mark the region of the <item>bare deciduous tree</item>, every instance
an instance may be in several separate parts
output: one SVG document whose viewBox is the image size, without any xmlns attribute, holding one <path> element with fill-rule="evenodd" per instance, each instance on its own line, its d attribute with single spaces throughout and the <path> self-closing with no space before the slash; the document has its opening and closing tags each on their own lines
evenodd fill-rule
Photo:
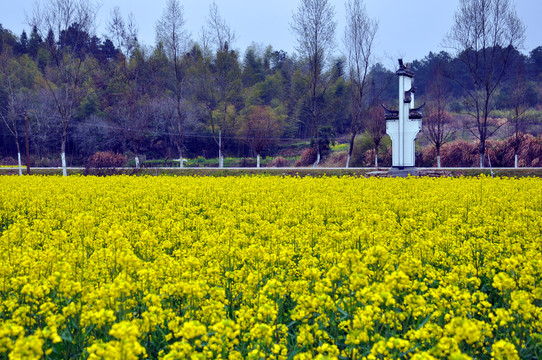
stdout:
<svg viewBox="0 0 542 360">
<path fill-rule="evenodd" d="M 367 119 L 365 127 L 368 134 L 373 142 L 375 154 L 375 166 L 377 169 L 379 165 L 378 158 L 378 150 L 382 139 L 386 134 L 386 123 L 383 109 L 379 106 L 372 106 L 367 112 Z"/>
<path fill-rule="evenodd" d="M 336 25 L 334 8 L 328 0 L 301 0 L 297 10 L 293 15 L 290 26 L 296 37 L 298 44 L 296 49 L 303 58 L 307 61 L 309 69 L 307 79 L 306 79 L 310 89 L 310 107 L 312 123 L 312 133 L 315 139 L 315 143 L 317 152 L 317 158 L 313 166 L 317 166 L 320 161 L 321 156 L 319 136 L 319 129 L 321 113 L 318 104 L 318 98 L 324 94 L 328 84 L 324 72 L 331 54 L 335 45 L 335 35 Z"/>
<path fill-rule="evenodd" d="M 208 39 L 214 45 L 217 51 L 223 51 L 229 47 L 231 48 L 232 44 L 238 38 L 234 31 L 221 16 L 218 7 L 214 1 L 209 8 L 209 14 L 207 18 L 207 26 L 204 30 L 203 35 L 204 45 L 208 42 L 204 39 Z"/>
<path fill-rule="evenodd" d="M 111 18 L 107 24 L 108 34 L 105 36 L 112 40 L 114 44 L 122 53 L 126 59 L 132 56 L 134 50 L 138 44 L 137 36 L 138 30 L 135 20 L 134 15 L 130 13 L 126 22 L 120 11 L 120 7 L 115 7 L 111 13 Z"/>
<path fill-rule="evenodd" d="M 122 54 L 121 64 L 118 68 L 119 74 L 118 90 L 114 104 L 109 111 L 111 119 L 119 127 L 120 137 L 123 141 L 123 147 L 128 148 L 133 152 L 136 167 L 140 168 L 140 150 L 145 137 L 149 131 L 149 120 L 144 108 L 148 102 L 144 87 L 139 86 L 138 82 L 142 77 L 142 66 L 148 59 L 145 50 L 140 48 L 137 39 L 138 28 L 131 13 L 126 22 L 122 16 L 119 9 L 115 8 L 111 14 L 111 18 L 108 24 L 109 35 L 113 37 L 113 41 Z M 133 63 L 138 65 L 129 66 Z M 163 48 L 158 47 L 157 51 Z"/>
<path fill-rule="evenodd" d="M 483 167 L 486 141 L 496 130 L 490 129 L 488 119 L 492 110 L 491 101 L 507 70 L 514 50 L 522 46 L 525 35 L 525 28 L 518 16 L 511 0 L 461 0 L 459 7 L 455 14 L 454 24 L 450 32 L 445 39 L 445 45 L 457 51 L 457 57 L 467 71 L 469 76 L 463 79 L 456 79 L 465 91 L 467 104 L 469 112 L 474 121 L 474 127 L 469 129 L 480 142 L 480 166 Z"/>
<path fill-rule="evenodd" d="M 224 153 L 226 142 L 234 133 L 237 126 L 237 110 L 233 104 L 242 91 L 242 85 L 240 81 L 241 75 L 241 71 L 239 65 L 237 52 L 231 48 L 236 38 L 235 33 L 221 16 L 214 1 L 210 6 L 207 21 L 207 27 L 204 33 L 204 37 L 210 40 L 214 45 L 216 50 L 216 54 L 211 78 L 214 88 L 206 95 L 210 98 L 215 97 L 217 103 L 218 109 L 210 112 L 210 124 L 214 139 L 218 146 L 219 160 L 219 168 L 224 167 Z M 213 113 L 217 113 L 216 117 Z"/>
<path fill-rule="evenodd" d="M 42 88 L 29 96 L 25 105 L 28 110 L 30 120 L 30 141 L 33 145 L 35 155 L 39 161 L 44 160 L 46 155 L 54 151 L 58 148 L 56 141 L 54 143 L 50 140 L 57 138 L 60 134 L 61 129 L 58 126 L 58 115 L 55 106 L 55 101 L 50 91 L 46 88 Z"/>
<path fill-rule="evenodd" d="M 257 154 L 257 167 L 260 168 L 260 156 L 263 149 L 276 141 L 275 137 L 279 136 L 280 124 L 277 117 L 269 106 L 255 106 L 250 109 L 241 127 L 240 132 L 244 142 L 249 145 L 252 150 Z"/>
<path fill-rule="evenodd" d="M 510 118 L 513 127 L 512 144 L 514 151 L 514 167 L 518 168 L 518 156 L 524 137 L 523 131 L 524 125 L 523 121 L 528 108 L 526 103 L 525 94 L 526 90 L 525 75 L 525 65 L 518 62 L 514 64 L 512 91 L 511 96 L 512 110 Z"/>
<path fill-rule="evenodd" d="M 16 81 L 17 63 L 8 56 L 8 48 L 4 46 L 3 50 L 0 54 L 0 89 L 3 89 L 7 98 L 6 106 L 0 106 L 0 115 L 8 130 L 14 138 L 18 157 L 18 161 L 19 175 L 22 176 L 22 171 L 21 152 L 20 148 L 18 126 L 19 128 L 19 120 L 22 114 L 18 114 L 17 104 L 18 105 L 16 90 L 14 83 Z"/>
<path fill-rule="evenodd" d="M 173 70 L 174 74 L 173 85 L 176 111 L 175 124 L 173 128 L 176 145 L 180 161 L 180 167 L 183 168 L 183 152 L 184 128 L 186 116 L 186 112 L 183 104 L 184 92 L 184 88 L 186 80 L 186 70 L 182 60 L 182 57 L 188 49 L 189 38 L 185 28 L 184 11 L 178 0 L 168 0 L 161 19 L 159 19 L 156 25 L 156 33 L 157 41 L 162 43 L 170 60 L 173 64 Z"/>
<path fill-rule="evenodd" d="M 131 90 L 123 94 L 110 110 L 109 114 L 110 118 L 117 127 L 118 137 L 122 140 L 122 144 L 124 148 L 133 152 L 136 168 L 140 168 L 140 159 L 141 151 L 144 146 L 146 140 L 152 131 L 151 120 L 152 109 L 150 105 L 150 99 L 146 94 L 136 91 Z M 129 87 L 136 86 L 132 80 Z"/>
<path fill-rule="evenodd" d="M 81 49 L 85 47 L 85 42 L 94 32 L 97 5 L 93 1 L 81 0 L 49 0 L 44 4 L 36 2 L 29 24 L 36 28 L 41 37 L 51 39 L 51 35 L 57 41 L 45 41 L 45 47 L 50 55 L 52 60 L 44 73 L 46 87 L 53 97 L 61 128 L 61 155 L 63 176 L 67 176 L 66 161 L 66 146 L 68 135 L 68 130 L 73 116 L 83 96 L 83 85 L 85 80 L 94 68 L 93 62 L 86 59 L 85 55 L 81 53 Z M 65 35 L 70 30 L 70 36 Z"/>
<path fill-rule="evenodd" d="M 428 104 L 424 121 L 424 132 L 431 143 L 435 146 L 437 157 L 437 167 L 441 168 L 441 159 L 440 152 L 442 145 L 450 141 L 452 133 L 452 128 L 450 127 L 451 117 L 447 110 L 446 110 L 449 98 L 449 92 L 444 80 L 443 68 L 437 65 L 433 72 L 432 80 L 429 87 L 429 91 L 427 96 Z"/>
<path fill-rule="evenodd" d="M 346 50 L 349 70 L 349 74 L 351 85 L 351 118 L 349 150 L 346 165 L 347 169 L 349 167 L 356 135 L 362 131 L 362 114 L 367 111 L 368 106 L 366 101 L 367 93 L 367 79 L 369 70 L 373 60 L 372 56 L 373 44 L 378 28 L 378 22 L 368 16 L 363 0 L 349 0 L 346 4 L 346 24 L 344 36 L 344 45 Z"/>
</svg>

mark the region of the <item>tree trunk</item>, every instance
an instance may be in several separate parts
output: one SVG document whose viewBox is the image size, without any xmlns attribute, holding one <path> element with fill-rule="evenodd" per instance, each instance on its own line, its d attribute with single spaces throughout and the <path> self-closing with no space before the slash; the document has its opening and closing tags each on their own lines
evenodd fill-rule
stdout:
<svg viewBox="0 0 542 360">
<path fill-rule="evenodd" d="M 139 168 L 140 167 L 140 163 L 139 156 L 137 155 L 135 155 L 135 164 L 136 168 Z"/>
<path fill-rule="evenodd" d="M 62 152 L 61 154 L 62 172 L 63 176 L 66 177 L 67 177 L 67 170 L 66 159 L 65 152 Z"/>
<path fill-rule="evenodd" d="M 66 156 L 66 152 L 67 132 L 67 126 L 63 125 L 63 131 L 61 141 L 61 154 L 62 172 L 64 177 L 68 176 L 67 175 Z"/>
<path fill-rule="evenodd" d="M 257 154 L 257 168 L 260 168 L 260 154 Z"/>
<path fill-rule="evenodd" d="M 350 167 L 350 163 L 353 151 L 354 143 L 356 134 L 352 132 L 349 145 L 349 150 L 347 159 L 346 164 L 346 168 L 348 168 Z"/>
<path fill-rule="evenodd" d="M 29 146 L 29 138 L 28 119 L 27 113 L 25 110 L 24 114 L 25 122 L 25 141 L 26 159 L 27 175 L 30 175 L 30 165 Z"/>
<path fill-rule="evenodd" d="M 379 169 L 378 168 L 379 166 L 378 163 L 378 151 L 375 151 L 375 168 Z"/>
<path fill-rule="evenodd" d="M 16 146 L 18 157 L 18 162 L 19 176 L 22 176 L 22 164 L 21 157 L 20 146 L 17 137 L 17 132 L 15 132 L 16 136 L 15 141 L 16 139 Z"/>
<path fill-rule="evenodd" d="M 317 156 L 316 160 L 313 165 L 313 168 L 316 168 L 320 162 L 321 157 L 319 147 L 317 147 Z"/>
<path fill-rule="evenodd" d="M 219 135 L 219 168 L 223 168 L 224 166 L 223 150 L 222 145 L 222 133 L 220 130 Z"/>
<path fill-rule="evenodd" d="M 441 159 L 440 150 L 440 146 L 436 148 L 437 154 L 437 167 L 440 168 L 441 168 Z"/>
<path fill-rule="evenodd" d="M 18 151 L 18 162 L 19 176 L 22 176 L 22 169 L 21 154 L 19 150 Z"/>
<path fill-rule="evenodd" d="M 316 140 L 316 144 L 317 156 L 316 160 L 313 165 L 313 168 L 316 168 L 320 162 L 321 158 L 320 148 L 319 139 L 317 135 Z"/>
<path fill-rule="evenodd" d="M 179 132 L 178 138 L 176 142 L 177 148 L 179 155 L 180 163 L 179 167 L 184 169 L 183 154 L 183 146 L 184 130 L 182 124 L 183 123 L 181 110 L 179 104 L 178 107 L 178 134 Z M 179 103 L 180 99 L 178 102 Z"/>
<path fill-rule="evenodd" d="M 484 168 L 485 162 L 484 156 L 485 154 L 485 139 L 486 138 L 482 137 L 480 147 L 480 168 Z"/>
<path fill-rule="evenodd" d="M 179 167 L 182 168 L 184 168 L 183 158 L 182 145 L 177 144 L 177 148 L 178 150 L 180 163 Z"/>
<path fill-rule="evenodd" d="M 65 152 L 65 143 L 63 140 L 61 147 L 61 159 L 62 173 L 65 178 L 67 175 L 66 157 Z"/>
<path fill-rule="evenodd" d="M 517 168 L 518 168 L 518 155 L 516 151 L 514 161 L 514 167 Z"/>
</svg>

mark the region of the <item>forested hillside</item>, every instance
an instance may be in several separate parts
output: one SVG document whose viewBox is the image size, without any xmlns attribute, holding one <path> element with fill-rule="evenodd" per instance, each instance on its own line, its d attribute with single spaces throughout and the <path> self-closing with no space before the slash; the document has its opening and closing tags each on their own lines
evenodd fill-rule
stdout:
<svg viewBox="0 0 542 360">
<path fill-rule="evenodd" d="M 342 52 L 320 47 L 327 53 L 312 57 L 310 50 L 289 54 L 270 45 L 253 45 L 246 49 L 236 49 L 232 28 L 221 17 L 215 4 L 210 10 L 207 36 L 191 40 L 183 31 L 182 8 L 177 1 L 170 0 L 161 19 L 156 19 L 157 44 L 140 44 L 134 24 L 117 9 L 108 22 L 109 35 L 101 38 L 94 33 L 92 8 L 79 3 L 79 17 L 61 12 L 52 17 L 53 7 L 47 7 L 27 31 L 17 34 L 0 26 L 0 156 L 6 163 L 20 155 L 25 159 L 25 116 L 27 121 L 29 152 L 32 165 L 60 165 L 63 152 L 68 165 L 83 165 L 92 154 L 103 150 L 124 154 L 135 166 L 144 160 L 190 158 L 299 156 L 302 151 L 306 166 L 313 163 L 316 156 L 329 157 L 331 142 L 344 143 L 344 155 L 352 147 L 348 160 L 351 166 L 373 165 L 375 143 L 383 166 L 389 159 L 382 105 L 397 107 L 397 82 L 395 71 L 370 58 L 363 62 L 367 72 L 353 72 L 353 51 L 346 41 L 334 40 Z M 473 109 L 473 94 L 483 94 L 484 84 L 469 83 L 470 70 L 465 59 L 478 58 L 490 51 L 497 55 L 491 69 L 495 87 L 488 99 L 486 139 L 491 142 L 481 153 L 487 152 L 493 142 L 494 161 L 498 161 L 496 151 L 520 153 L 524 142 L 536 147 L 542 132 L 542 45 L 525 54 L 512 46 L 497 46 L 453 52 L 430 53 L 422 59 L 404 59 L 415 74 L 416 105 L 426 102 L 423 133 L 417 138 L 420 148 L 419 165 L 432 166 L 436 165 L 435 140 L 443 151 L 452 152 L 474 146 L 468 155 L 449 154 L 448 165 L 456 165 L 477 151 L 480 131 Z M 351 6 L 351 12 L 359 11 L 372 24 L 364 9 Z M 342 29 L 334 29 L 333 39 L 343 39 Z M 533 166 L 532 157 L 519 166 Z M 468 165 L 477 165 L 479 161 L 473 158 Z M 477 63 L 487 70 L 489 63 Z M 451 164 L 454 156 L 462 159 Z M 294 30 L 292 36 L 302 36 Z"/>
</svg>

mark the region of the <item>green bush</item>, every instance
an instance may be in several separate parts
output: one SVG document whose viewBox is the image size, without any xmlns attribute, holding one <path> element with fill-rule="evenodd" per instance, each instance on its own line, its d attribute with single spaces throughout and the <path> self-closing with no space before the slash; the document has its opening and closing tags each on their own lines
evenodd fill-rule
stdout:
<svg viewBox="0 0 542 360">
<path fill-rule="evenodd" d="M 351 158 L 350 163 L 350 167 L 360 167 L 364 166 L 365 158 L 365 154 L 369 151 L 374 148 L 374 143 L 370 137 L 367 133 L 363 133 L 356 136 L 354 143 L 354 147 Z M 386 141 L 382 138 L 381 144 Z"/>
</svg>

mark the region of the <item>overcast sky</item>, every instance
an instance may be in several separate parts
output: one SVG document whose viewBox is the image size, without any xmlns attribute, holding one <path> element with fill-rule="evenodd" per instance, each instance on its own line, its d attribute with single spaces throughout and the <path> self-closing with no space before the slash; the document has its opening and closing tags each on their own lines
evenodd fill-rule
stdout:
<svg viewBox="0 0 542 360">
<path fill-rule="evenodd" d="M 379 30 L 376 41 L 376 54 L 385 65 L 394 66 L 395 59 L 401 57 L 408 62 L 425 57 L 430 51 L 437 52 L 447 49 L 442 47 L 442 40 L 450 29 L 459 0 L 365 0 L 368 14 L 379 21 Z M 272 45 L 275 50 L 281 49 L 291 54 L 295 52 L 295 38 L 289 28 L 293 12 L 297 9 L 298 1 L 294 0 L 216 0 L 221 15 L 235 31 L 238 37 L 234 47 L 242 52 L 253 42 L 264 46 Z M 133 13 L 139 28 L 139 38 L 142 45 L 155 45 L 155 24 L 162 14 L 167 0 L 100 0 L 97 35 L 101 37 L 105 36 L 105 27 L 113 7 L 118 6 L 124 16 Z M 525 47 L 522 52 L 527 53 L 538 46 L 542 46 L 542 0 L 517 0 L 517 11 L 527 28 Z M 31 15 L 35 0 L 3 0 L 0 24 L 18 35 L 25 29 L 29 33 L 30 29 L 26 22 L 25 13 Z M 180 0 L 185 12 L 186 25 L 194 40 L 198 39 L 212 0 Z M 330 0 L 335 7 L 337 23 L 337 43 L 342 47 L 342 37 L 344 30 L 344 0 Z"/>
</svg>

